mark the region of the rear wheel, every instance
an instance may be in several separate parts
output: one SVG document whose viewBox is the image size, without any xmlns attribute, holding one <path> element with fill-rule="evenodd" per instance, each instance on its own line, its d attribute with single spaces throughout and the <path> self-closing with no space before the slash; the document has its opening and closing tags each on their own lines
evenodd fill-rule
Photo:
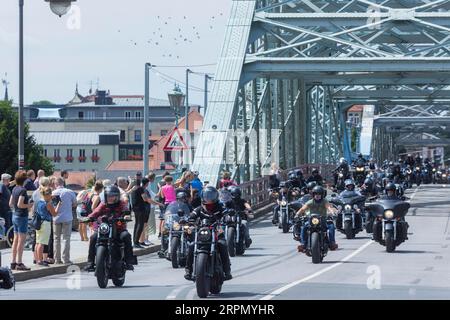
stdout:
<svg viewBox="0 0 450 320">
<path fill-rule="evenodd" d="M 207 274 L 208 270 L 208 261 L 209 257 L 207 253 L 199 253 L 196 262 L 195 271 L 196 269 L 196 285 L 197 295 L 201 298 L 205 298 L 208 296 L 210 289 L 210 279 Z"/>
<path fill-rule="evenodd" d="M 230 256 L 233 257 L 236 255 L 236 248 L 235 244 L 236 234 L 236 229 L 233 227 L 228 227 L 227 236 L 227 243 L 228 251 Z"/>
<path fill-rule="evenodd" d="M 245 252 L 246 247 L 245 242 L 245 234 L 246 233 L 242 232 L 242 228 L 240 234 L 239 239 L 239 241 L 236 245 L 236 255 L 242 256 Z"/>
<path fill-rule="evenodd" d="M 355 232 L 354 234 L 353 227 L 351 221 L 345 221 L 344 224 L 344 231 L 347 239 L 353 239 L 355 236 Z"/>
<path fill-rule="evenodd" d="M 180 239 L 177 237 L 172 237 L 171 244 L 171 257 L 172 267 L 174 268 L 178 268 L 179 266 L 178 251 L 180 244 Z"/>
<path fill-rule="evenodd" d="M 289 231 L 289 226 L 288 217 L 286 213 L 284 213 L 282 217 L 282 227 L 283 233 L 288 233 Z"/>
<path fill-rule="evenodd" d="M 313 232 L 311 236 L 311 248 L 312 262 L 315 264 L 321 263 L 322 260 L 321 255 L 320 242 L 319 235 L 317 232 Z"/>
<path fill-rule="evenodd" d="M 96 274 L 98 286 L 103 289 L 107 287 L 109 278 L 108 261 L 108 252 L 107 248 L 103 246 L 99 246 L 97 249 L 96 256 Z"/>
<path fill-rule="evenodd" d="M 14 240 L 14 228 L 12 225 L 8 230 L 6 234 L 6 240 L 9 247 L 12 247 Z"/>
<path fill-rule="evenodd" d="M 113 283 L 116 287 L 122 287 L 125 282 L 125 275 L 124 273 L 123 277 L 119 278 L 114 278 L 112 279 Z"/>
<path fill-rule="evenodd" d="M 395 243 L 393 230 L 388 230 L 386 231 L 385 232 L 385 237 L 386 251 L 390 253 L 395 251 L 396 246 Z"/>
</svg>

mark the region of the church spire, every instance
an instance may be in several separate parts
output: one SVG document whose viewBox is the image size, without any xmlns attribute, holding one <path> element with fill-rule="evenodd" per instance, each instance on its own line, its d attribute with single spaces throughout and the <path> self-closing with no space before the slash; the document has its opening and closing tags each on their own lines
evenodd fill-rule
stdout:
<svg viewBox="0 0 450 320">
<path fill-rule="evenodd" d="M 5 77 L 6 78 L 2 79 L 2 83 L 5 87 L 4 101 L 9 101 L 8 87 L 9 83 L 7 80 L 7 73 L 5 73 Z"/>
</svg>

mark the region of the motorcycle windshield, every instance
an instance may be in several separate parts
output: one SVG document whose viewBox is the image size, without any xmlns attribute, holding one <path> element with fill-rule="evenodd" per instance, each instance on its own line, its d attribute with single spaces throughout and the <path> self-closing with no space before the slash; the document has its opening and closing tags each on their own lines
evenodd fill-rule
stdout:
<svg viewBox="0 0 450 320">
<path fill-rule="evenodd" d="M 392 210 L 394 213 L 394 217 L 396 218 L 401 217 L 399 218 L 404 217 L 407 213 L 410 207 L 410 204 L 406 202 L 398 200 L 380 200 L 376 202 L 377 203 L 367 205 L 371 211 L 378 215 L 383 215 L 384 211 L 388 210 Z"/>
<path fill-rule="evenodd" d="M 352 205 L 357 204 L 363 202 L 365 202 L 366 198 L 364 196 L 360 195 L 354 195 L 356 196 L 346 197 L 342 198 L 342 202 L 345 206 L 347 204 Z"/>
</svg>

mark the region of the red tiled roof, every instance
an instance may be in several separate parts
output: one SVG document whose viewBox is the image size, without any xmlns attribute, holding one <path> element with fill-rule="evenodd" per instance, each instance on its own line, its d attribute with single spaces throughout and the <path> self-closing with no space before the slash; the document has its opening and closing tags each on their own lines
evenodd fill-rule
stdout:
<svg viewBox="0 0 450 320">
<path fill-rule="evenodd" d="M 365 105 L 354 105 L 347 111 L 350 112 L 363 112 L 364 106 Z"/>
<path fill-rule="evenodd" d="M 67 173 L 70 175 L 66 181 L 66 185 L 77 185 L 83 187 L 84 187 L 89 180 L 95 176 L 96 175 L 92 172 L 71 171 Z M 62 174 L 60 172 L 56 172 L 53 174 L 57 177 L 58 177 Z"/>
</svg>

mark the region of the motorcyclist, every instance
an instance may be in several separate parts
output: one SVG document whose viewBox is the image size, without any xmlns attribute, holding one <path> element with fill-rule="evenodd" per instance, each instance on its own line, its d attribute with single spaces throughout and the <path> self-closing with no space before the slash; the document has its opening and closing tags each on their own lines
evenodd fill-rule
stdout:
<svg viewBox="0 0 450 320">
<path fill-rule="evenodd" d="M 393 174 L 394 178 L 394 182 L 398 183 L 404 179 L 404 177 L 402 173 L 401 167 L 399 162 L 397 163 L 393 163 L 391 169 L 391 173 Z"/>
<path fill-rule="evenodd" d="M 252 240 L 250 237 L 248 223 L 248 219 L 254 217 L 252 209 L 248 201 L 242 198 L 242 192 L 239 186 L 232 186 L 228 188 L 232 197 L 231 208 L 238 212 L 242 213 L 242 224 L 244 228 L 245 234 L 245 243 L 247 248 L 249 248 L 252 242 Z"/>
<path fill-rule="evenodd" d="M 304 179 L 302 170 L 298 169 L 296 170 L 290 171 L 288 175 L 289 182 L 293 188 L 298 188 L 300 189 L 306 186 L 305 180 Z"/>
<path fill-rule="evenodd" d="M 166 229 L 169 231 L 170 225 L 166 225 L 172 222 L 174 218 L 177 221 L 181 219 L 188 220 L 191 213 L 193 209 L 188 201 L 188 192 L 184 189 L 179 189 L 176 195 L 176 201 L 169 204 L 165 211 L 165 217 Z M 168 248 L 168 240 L 166 237 L 162 237 L 161 245 L 161 249 L 158 253 L 159 258 L 164 258 L 167 252 Z M 184 212 L 184 216 L 180 218 L 179 213 L 180 211 Z"/>
<path fill-rule="evenodd" d="M 105 215 L 111 218 L 117 218 L 124 217 L 126 220 L 130 214 L 127 202 L 121 200 L 119 188 L 113 185 L 108 187 L 104 190 L 105 198 L 105 203 L 102 202 L 87 218 L 92 221 L 95 221 Z M 134 260 L 131 237 L 130 233 L 126 230 L 126 224 L 117 225 L 117 239 L 124 243 L 124 251 L 126 267 L 127 270 L 134 270 L 133 263 Z M 88 271 L 95 271 L 95 265 L 96 247 L 98 235 L 97 231 L 100 224 L 98 220 L 94 225 L 95 233 L 90 237 L 88 260 L 88 264 L 85 270 Z"/>
<path fill-rule="evenodd" d="M 334 207 L 325 199 L 325 189 L 320 186 L 316 186 L 313 190 L 313 198 L 309 201 L 297 212 L 296 216 L 308 215 L 312 213 L 319 213 L 323 218 L 327 218 L 328 212 L 332 213 L 336 211 Z M 299 252 L 304 252 L 307 244 L 307 229 L 309 225 L 309 222 L 305 222 L 302 227 L 301 230 L 300 244 L 297 248 Z M 330 250 L 336 250 L 338 246 L 335 241 L 335 228 L 334 223 L 327 223 L 328 234 L 330 245 Z M 322 219 L 322 223 L 326 223 L 324 219 Z"/>
<path fill-rule="evenodd" d="M 194 210 L 190 215 L 189 221 L 195 223 L 199 220 L 207 219 L 211 221 L 216 221 L 221 220 L 226 213 L 226 209 L 224 207 L 219 201 L 219 194 L 216 188 L 212 186 L 206 186 L 202 192 L 202 205 Z M 232 279 L 230 259 L 229 256 L 225 236 L 222 232 L 218 238 L 217 244 L 223 267 L 225 281 Z M 185 280 L 193 280 L 192 276 L 194 256 L 194 244 L 192 240 L 189 245 L 185 271 Z"/>
<path fill-rule="evenodd" d="M 379 188 L 378 187 L 375 183 L 372 177 L 367 177 L 364 182 L 363 186 L 361 188 L 361 194 L 367 197 L 375 197 L 377 196 L 379 192 Z"/>
<path fill-rule="evenodd" d="M 357 166 L 365 166 L 367 161 L 366 160 L 363 156 L 362 153 L 359 153 L 357 158 L 354 162 L 354 165 Z"/>
<path fill-rule="evenodd" d="M 415 164 L 413 165 L 421 167 L 422 165 L 422 157 L 419 155 L 417 155 L 415 159 Z"/>
<path fill-rule="evenodd" d="M 377 166 L 375 160 L 372 158 L 370 158 L 368 165 L 370 170 L 377 170 Z"/>
<path fill-rule="evenodd" d="M 273 210 L 273 214 L 272 223 L 274 224 L 278 224 L 278 215 L 280 207 L 279 203 L 283 200 L 283 194 L 286 198 L 287 203 L 293 202 L 294 198 L 293 192 L 291 188 L 289 188 L 290 184 L 285 181 L 281 181 L 279 186 L 279 190 L 277 198 L 277 203 L 274 208 Z"/>
<path fill-rule="evenodd" d="M 340 172 L 342 175 L 343 173 L 343 179 L 345 180 L 349 178 L 350 178 L 350 167 L 346 159 L 345 158 L 341 158 L 339 164 L 339 166 L 333 171 L 334 177 L 334 185 L 337 186 L 337 184 Z"/>
<path fill-rule="evenodd" d="M 323 178 L 320 174 L 318 168 L 317 170 L 316 168 L 312 170 L 311 175 L 306 181 L 306 183 L 313 182 L 313 181 L 317 183 L 318 185 L 322 186 L 323 184 Z"/>
<path fill-rule="evenodd" d="M 414 159 L 411 154 L 408 154 L 404 161 L 404 165 L 407 166 L 413 167 L 415 163 Z"/>
<path fill-rule="evenodd" d="M 362 195 L 359 192 L 355 191 L 355 183 L 352 179 L 348 179 L 344 182 L 345 186 L 345 190 L 344 191 L 340 193 L 340 197 L 342 198 L 346 198 L 358 196 Z"/>
</svg>

